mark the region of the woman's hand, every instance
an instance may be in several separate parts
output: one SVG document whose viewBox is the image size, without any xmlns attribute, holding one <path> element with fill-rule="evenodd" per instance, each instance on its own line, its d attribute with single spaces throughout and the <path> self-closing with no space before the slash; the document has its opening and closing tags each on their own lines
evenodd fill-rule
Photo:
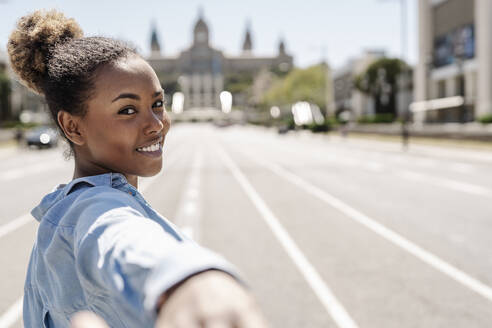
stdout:
<svg viewBox="0 0 492 328">
<path fill-rule="evenodd" d="M 73 316 L 71 320 L 71 324 L 70 328 L 109 328 L 102 318 L 91 312 L 87 311 L 82 311 L 77 313 Z"/>
<path fill-rule="evenodd" d="M 193 276 L 181 284 L 167 297 L 160 309 L 156 323 L 156 328 L 200 327 L 243 328 L 264 328 L 268 327 L 252 295 L 248 292 L 233 278 L 229 275 L 219 271 L 211 270 Z"/>
</svg>

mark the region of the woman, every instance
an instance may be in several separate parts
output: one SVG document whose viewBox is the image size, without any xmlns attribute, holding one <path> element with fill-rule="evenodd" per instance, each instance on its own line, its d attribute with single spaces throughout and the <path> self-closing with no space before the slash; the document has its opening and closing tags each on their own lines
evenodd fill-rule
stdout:
<svg viewBox="0 0 492 328">
<path fill-rule="evenodd" d="M 13 69 L 25 85 L 45 97 L 54 120 L 67 140 L 75 163 L 73 180 L 46 195 L 32 213 L 40 223 L 37 238 L 31 256 L 25 285 L 24 306 L 24 327 L 68 327 L 73 313 L 88 311 L 98 314 L 110 327 L 264 327 L 263 320 L 251 296 L 237 281 L 235 270 L 223 258 L 199 246 L 184 236 L 169 222 L 153 210 L 137 190 L 139 176 L 153 176 L 162 169 L 162 150 L 170 122 L 164 108 L 164 94 L 155 72 L 132 48 L 123 43 L 109 38 L 85 37 L 76 22 L 55 11 L 37 11 L 20 19 L 9 40 L 8 50 Z"/>
</svg>

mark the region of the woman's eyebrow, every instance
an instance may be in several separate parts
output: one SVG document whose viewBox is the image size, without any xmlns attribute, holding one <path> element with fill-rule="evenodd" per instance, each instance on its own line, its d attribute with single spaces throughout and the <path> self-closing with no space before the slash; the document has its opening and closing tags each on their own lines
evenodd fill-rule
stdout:
<svg viewBox="0 0 492 328">
<path fill-rule="evenodd" d="M 117 100 L 127 98 L 138 100 L 140 100 L 140 97 L 138 95 L 130 93 L 122 93 L 112 100 L 112 102 L 115 102 Z"/>
<path fill-rule="evenodd" d="M 162 89 L 160 90 L 155 92 L 153 96 L 154 98 L 163 94 L 164 92 L 164 90 Z"/>
<path fill-rule="evenodd" d="M 136 100 L 140 100 L 141 98 L 137 94 L 129 93 L 122 93 L 112 100 L 112 102 L 114 102 L 120 99 L 128 98 Z M 161 89 L 161 90 L 154 92 L 153 96 L 154 98 L 161 95 L 161 93 L 162 95 L 164 90 Z"/>
</svg>

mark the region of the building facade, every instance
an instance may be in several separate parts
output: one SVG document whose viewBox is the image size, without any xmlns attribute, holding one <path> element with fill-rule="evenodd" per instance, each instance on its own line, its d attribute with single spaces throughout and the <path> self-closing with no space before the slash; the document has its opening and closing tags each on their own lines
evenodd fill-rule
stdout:
<svg viewBox="0 0 492 328">
<path fill-rule="evenodd" d="M 492 2 L 488 0 L 419 0 L 418 7 L 418 21 L 419 45 L 418 60 L 414 77 L 414 98 L 419 105 L 414 116 L 418 122 L 469 122 L 486 115 L 492 115 Z M 449 101 L 457 98 L 459 101 Z"/>
<path fill-rule="evenodd" d="M 352 119 L 364 116 L 370 116 L 375 114 L 375 107 L 373 99 L 355 88 L 354 81 L 357 76 L 365 71 L 369 65 L 379 59 L 384 58 L 385 52 L 381 50 L 367 50 L 364 54 L 347 62 L 345 66 L 335 71 L 333 75 L 334 92 L 336 115 L 342 112 L 350 112 Z"/>
<path fill-rule="evenodd" d="M 167 57 L 162 55 L 156 31 L 153 30 L 151 40 L 151 55 L 147 60 L 155 70 L 168 96 L 175 91 L 180 90 L 184 95 L 184 109 L 215 108 L 221 108 L 220 99 L 220 93 L 225 90 L 225 85 L 228 77 L 237 74 L 243 74 L 255 76 L 264 70 L 272 70 L 289 71 L 293 66 L 293 57 L 286 53 L 284 41 L 280 41 L 278 47 L 278 54 L 273 57 L 258 57 L 253 54 L 253 44 L 251 32 L 249 26 L 246 30 L 241 55 L 234 57 L 230 57 L 211 46 L 209 29 L 201 13 L 194 26 L 193 33 L 193 43 L 176 57 Z"/>
</svg>

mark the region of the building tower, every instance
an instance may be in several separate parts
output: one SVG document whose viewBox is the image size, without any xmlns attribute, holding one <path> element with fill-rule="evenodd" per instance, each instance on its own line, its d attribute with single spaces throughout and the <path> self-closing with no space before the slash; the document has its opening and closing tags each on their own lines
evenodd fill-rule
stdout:
<svg viewBox="0 0 492 328">
<path fill-rule="evenodd" d="M 180 52 L 179 56 L 155 57 L 149 56 L 148 62 L 153 67 L 163 86 L 168 90 L 181 91 L 184 97 L 183 112 L 190 111 L 191 116 L 195 110 L 212 109 L 221 109 L 220 93 L 226 90 L 231 91 L 234 83 L 229 77 L 244 74 L 255 76 L 262 71 L 268 71 L 272 69 L 287 71 L 293 66 L 293 57 L 287 54 L 283 45 L 281 51 L 282 55 L 256 57 L 252 54 L 236 56 L 228 56 L 221 51 L 211 46 L 210 37 L 209 22 L 200 8 L 191 28 L 191 45 Z M 244 52 L 252 51 L 253 46 L 251 29 L 249 21 L 239 45 Z M 242 91 L 233 92 L 234 105 L 243 107 L 247 106 L 249 101 L 248 94 Z"/>
<path fill-rule="evenodd" d="M 151 56 L 154 57 L 160 57 L 161 55 L 161 49 L 158 38 L 156 24 L 154 23 L 152 23 L 151 42 Z"/>
<path fill-rule="evenodd" d="M 246 28 L 246 30 L 242 48 L 243 54 L 251 54 L 252 52 L 252 47 L 253 49 L 252 43 L 251 30 L 251 26 L 250 22 L 248 22 Z"/>
<path fill-rule="evenodd" d="M 278 54 L 279 56 L 283 56 L 286 55 L 285 48 L 285 43 L 282 37 L 279 42 L 278 50 Z"/>
<path fill-rule="evenodd" d="M 200 8 L 199 14 L 199 18 L 194 28 L 194 45 L 202 45 L 208 46 L 209 42 L 209 31 L 208 27 L 203 18 L 203 10 Z"/>
</svg>

